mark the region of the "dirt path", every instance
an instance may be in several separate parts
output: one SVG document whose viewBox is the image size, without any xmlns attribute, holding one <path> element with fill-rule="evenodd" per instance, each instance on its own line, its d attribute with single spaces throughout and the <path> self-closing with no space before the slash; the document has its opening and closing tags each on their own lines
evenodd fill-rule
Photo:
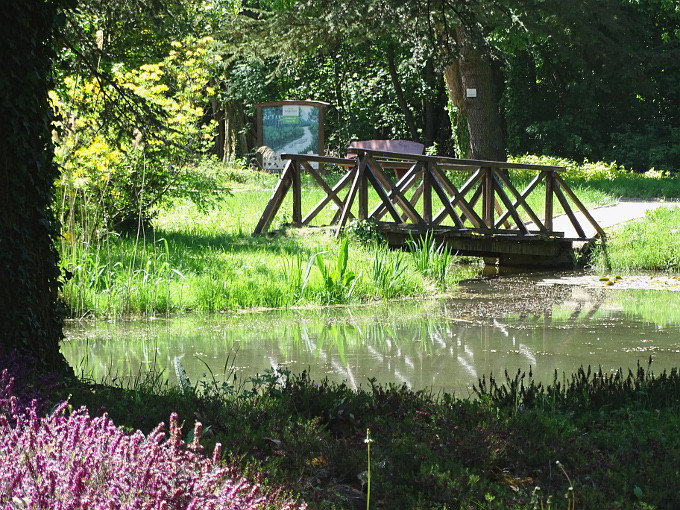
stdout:
<svg viewBox="0 0 680 510">
<path fill-rule="evenodd" d="M 313 139 L 313 136 L 310 128 L 306 126 L 303 127 L 304 134 L 300 138 L 290 142 L 286 145 L 278 152 L 280 153 L 299 154 L 311 144 Z"/>
</svg>

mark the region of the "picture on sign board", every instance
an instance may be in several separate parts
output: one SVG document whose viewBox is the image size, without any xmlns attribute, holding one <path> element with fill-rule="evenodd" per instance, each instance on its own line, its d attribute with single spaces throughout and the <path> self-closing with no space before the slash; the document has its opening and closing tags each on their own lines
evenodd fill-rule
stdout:
<svg viewBox="0 0 680 510">
<path fill-rule="evenodd" d="M 262 107 L 262 144 L 270 148 L 276 153 L 276 157 L 268 157 L 264 163 L 265 168 L 272 170 L 279 170 L 283 168 L 284 164 L 279 155 L 284 153 L 293 154 L 305 154 L 314 155 L 318 154 L 319 136 L 319 108 L 314 106 L 290 105 Z"/>
</svg>

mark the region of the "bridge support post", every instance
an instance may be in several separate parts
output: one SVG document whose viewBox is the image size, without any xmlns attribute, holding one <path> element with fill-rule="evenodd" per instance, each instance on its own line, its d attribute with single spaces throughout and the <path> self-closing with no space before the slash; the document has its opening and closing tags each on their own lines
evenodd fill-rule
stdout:
<svg viewBox="0 0 680 510">
<path fill-rule="evenodd" d="M 494 187 L 493 172 L 492 168 L 486 167 L 481 169 L 483 173 L 482 180 L 482 218 L 486 227 L 492 229 L 494 226 Z"/>
<path fill-rule="evenodd" d="M 545 177 L 545 207 L 544 224 L 546 231 L 551 232 L 553 229 L 553 210 L 554 208 L 553 203 L 555 182 L 554 177 L 554 172 L 550 171 L 543 172 Z"/>
</svg>

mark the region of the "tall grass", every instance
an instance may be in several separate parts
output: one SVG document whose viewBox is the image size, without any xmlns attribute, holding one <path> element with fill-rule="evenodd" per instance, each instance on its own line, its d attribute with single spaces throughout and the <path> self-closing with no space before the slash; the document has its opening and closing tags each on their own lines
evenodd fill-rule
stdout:
<svg viewBox="0 0 680 510">
<path fill-rule="evenodd" d="M 416 269 L 424 275 L 431 278 L 441 287 L 445 285 L 447 274 L 453 259 L 452 249 L 443 243 L 437 245 L 432 231 L 429 231 L 415 240 L 412 236 L 407 242 Z"/>
<path fill-rule="evenodd" d="M 173 311 L 176 306 L 175 293 L 181 294 L 185 278 L 180 269 L 172 265 L 169 245 L 166 239 L 151 240 L 147 243 L 111 236 L 92 246 L 75 242 L 68 253 L 69 259 L 62 258 L 62 264 L 71 276 L 62 289 L 62 296 L 74 314 L 80 316 L 104 310 L 113 315 L 124 313 L 138 312 L 147 313 Z"/>
<path fill-rule="evenodd" d="M 351 298 L 359 274 L 348 269 L 349 250 L 348 243 L 348 238 L 344 238 L 341 243 L 334 267 L 329 267 L 322 257 L 323 253 L 318 253 L 314 255 L 312 259 L 321 276 L 322 288 L 321 286 L 320 298 L 324 304 L 339 303 L 345 302 Z M 304 288 L 309 280 L 312 265 L 310 262 L 307 269 L 304 281 Z"/>
<path fill-rule="evenodd" d="M 273 237 L 252 237 L 246 233 L 221 234 L 217 232 L 188 234 L 159 228 L 153 233 L 161 238 L 136 239 L 110 235 L 94 246 L 80 244 L 62 262 L 72 276 L 64 285 L 62 293 L 71 317 L 141 314 L 164 314 L 185 311 L 216 311 L 249 308 L 287 307 L 311 303 L 324 304 L 367 301 L 371 299 L 422 294 L 427 286 L 426 280 L 413 270 L 405 271 L 406 262 L 401 252 L 379 251 L 384 268 L 395 265 L 397 271 L 391 271 L 389 278 L 374 277 L 370 269 L 376 256 L 372 248 L 346 239 L 339 241 L 327 234 L 299 235 L 280 235 Z"/>
<path fill-rule="evenodd" d="M 401 293 L 401 286 L 405 284 L 404 275 L 408 268 L 407 261 L 402 252 L 393 253 L 383 246 L 376 245 L 374 252 L 373 262 L 371 266 L 371 276 L 374 284 L 379 291 L 380 296 L 385 299 L 389 299 Z"/>
</svg>

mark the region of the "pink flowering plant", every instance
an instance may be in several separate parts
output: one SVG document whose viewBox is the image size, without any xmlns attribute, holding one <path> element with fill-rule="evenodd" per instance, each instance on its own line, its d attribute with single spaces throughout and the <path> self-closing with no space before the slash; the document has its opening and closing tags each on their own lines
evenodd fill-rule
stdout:
<svg viewBox="0 0 680 510">
<path fill-rule="evenodd" d="M 84 407 L 72 412 L 68 402 L 63 402 L 44 418 L 37 415 L 37 401 L 22 409 L 13 391 L 13 380 L 5 369 L 0 378 L 0 508 L 7 510 L 19 508 L 44 509 L 202 509 L 306 508 L 274 491 L 268 492 L 258 483 L 251 483 L 233 468 L 219 464 L 221 445 L 217 444 L 210 458 L 204 455 L 200 443 L 202 427 L 198 421 L 194 428 L 193 439 L 187 446 L 182 438 L 182 431 L 176 414 L 171 414 L 167 438 L 162 423 L 146 436 L 139 432 L 127 433 L 115 425 L 106 414 L 92 419 Z"/>
</svg>

